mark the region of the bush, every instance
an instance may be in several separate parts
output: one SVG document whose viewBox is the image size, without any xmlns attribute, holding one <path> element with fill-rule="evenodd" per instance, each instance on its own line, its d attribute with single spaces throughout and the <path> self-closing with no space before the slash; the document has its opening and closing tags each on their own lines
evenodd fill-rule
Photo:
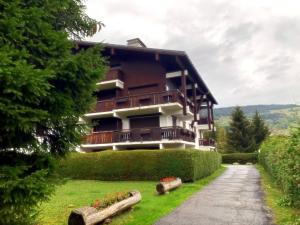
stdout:
<svg viewBox="0 0 300 225">
<path fill-rule="evenodd" d="M 236 162 L 241 164 L 245 164 L 249 162 L 254 164 L 257 163 L 258 155 L 258 153 L 232 153 L 228 154 L 223 154 L 222 157 L 222 163 L 224 163 L 231 164 Z"/>
<path fill-rule="evenodd" d="M 193 181 L 209 175 L 219 167 L 221 162 L 221 156 L 215 152 L 205 152 L 193 150 L 134 150 L 129 151 L 106 151 L 95 153 L 72 153 L 65 159 L 60 161 L 60 172 L 64 177 L 68 177 L 74 179 L 112 180 L 158 180 L 164 177 L 171 176 L 179 177 L 184 181 Z"/>
<path fill-rule="evenodd" d="M 300 127 L 297 130 L 293 132 L 291 137 L 287 137 L 277 136 L 271 137 L 265 141 L 261 147 L 261 150 L 259 156 L 259 161 L 268 173 L 269 173 L 276 183 L 284 193 L 285 195 L 282 202 L 286 205 L 300 208 Z"/>
</svg>

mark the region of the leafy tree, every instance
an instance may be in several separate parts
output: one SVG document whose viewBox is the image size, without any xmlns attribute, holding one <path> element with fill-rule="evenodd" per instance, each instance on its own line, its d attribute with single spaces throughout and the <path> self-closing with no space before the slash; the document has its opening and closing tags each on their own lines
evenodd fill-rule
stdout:
<svg viewBox="0 0 300 225">
<path fill-rule="evenodd" d="M 262 118 L 257 111 L 256 112 L 252 119 L 251 123 L 252 131 L 256 146 L 256 149 L 258 149 L 264 140 L 269 136 L 270 132 L 268 126 L 267 126 Z"/>
<path fill-rule="evenodd" d="M 224 153 L 230 152 L 230 149 L 228 148 L 227 139 L 227 132 L 225 128 L 220 126 L 217 126 L 216 133 L 216 138 L 218 151 Z"/>
<path fill-rule="evenodd" d="M 45 200 L 53 190 L 56 180 L 53 174 L 53 161 L 50 156 L 61 156 L 79 144 L 84 127 L 78 124 L 78 118 L 88 110 L 94 101 L 91 93 L 96 89 L 95 84 L 101 77 L 105 70 L 105 61 L 100 55 L 101 46 L 84 50 L 76 49 L 72 38 L 79 39 L 87 36 L 97 31 L 102 24 L 88 17 L 84 12 L 84 6 L 80 0 L 14 0 L 8 1 L 0 0 L 0 122 L 0 224 L 30 224 L 36 207 L 41 200 Z"/>
<path fill-rule="evenodd" d="M 251 125 L 249 121 L 240 107 L 236 107 L 233 111 L 231 115 L 231 120 L 230 125 L 228 129 L 227 140 L 228 144 L 228 148 L 232 151 L 243 152 L 251 152 L 255 150 L 255 142 L 252 133 Z"/>
</svg>

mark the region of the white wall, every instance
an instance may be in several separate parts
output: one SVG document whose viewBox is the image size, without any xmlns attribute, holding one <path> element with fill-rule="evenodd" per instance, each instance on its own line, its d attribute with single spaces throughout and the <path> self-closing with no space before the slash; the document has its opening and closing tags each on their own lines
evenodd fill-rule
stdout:
<svg viewBox="0 0 300 225">
<path fill-rule="evenodd" d="M 130 129 L 129 124 L 129 119 L 128 118 L 124 118 L 123 120 L 122 118 L 122 129 Z"/>
<path fill-rule="evenodd" d="M 168 127 L 173 125 L 172 122 L 172 116 L 170 115 L 160 115 L 159 117 L 160 123 L 160 127 Z"/>
</svg>

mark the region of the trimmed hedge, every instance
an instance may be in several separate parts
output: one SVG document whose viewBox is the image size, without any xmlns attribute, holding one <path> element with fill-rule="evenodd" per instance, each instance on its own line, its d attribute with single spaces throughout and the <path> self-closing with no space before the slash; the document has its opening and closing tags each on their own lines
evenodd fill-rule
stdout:
<svg viewBox="0 0 300 225">
<path fill-rule="evenodd" d="M 294 131 L 290 137 L 276 136 L 271 137 L 266 140 L 262 145 L 260 150 L 259 159 L 260 163 L 271 176 L 282 191 L 284 192 L 285 196 L 283 196 L 282 202 L 286 205 L 295 207 L 300 208 L 300 127 L 298 130 Z"/>
<path fill-rule="evenodd" d="M 158 180 L 167 176 L 174 176 L 179 177 L 184 181 L 193 181 L 209 175 L 219 168 L 221 161 L 221 155 L 216 152 L 206 152 L 194 150 L 132 150 L 130 151 L 106 151 L 94 153 L 72 153 L 65 159 L 59 161 L 61 176 L 68 177 L 74 179 L 110 180 Z"/>
<path fill-rule="evenodd" d="M 249 162 L 254 164 L 257 163 L 258 159 L 258 153 L 231 153 L 229 154 L 222 154 L 222 163 L 232 164 L 233 163 L 245 164 Z"/>
</svg>

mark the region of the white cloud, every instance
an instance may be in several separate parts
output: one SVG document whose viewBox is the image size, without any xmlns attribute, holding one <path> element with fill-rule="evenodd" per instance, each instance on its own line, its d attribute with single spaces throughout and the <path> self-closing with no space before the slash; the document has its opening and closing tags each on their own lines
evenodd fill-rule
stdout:
<svg viewBox="0 0 300 225">
<path fill-rule="evenodd" d="M 105 28 L 89 40 L 123 44 L 130 38 L 139 37 L 150 47 L 183 50 L 187 52 L 205 81 L 219 102 L 220 106 L 255 104 L 288 103 L 299 103 L 300 95 L 300 44 L 299 40 L 300 32 L 300 15 L 299 10 L 300 2 L 293 0 L 214 0 L 210 1 L 202 0 L 192 0 L 180 1 L 166 0 L 162 1 L 158 0 L 130 0 L 126 1 L 116 0 L 90 0 L 86 2 L 88 15 L 105 23 Z"/>
</svg>

